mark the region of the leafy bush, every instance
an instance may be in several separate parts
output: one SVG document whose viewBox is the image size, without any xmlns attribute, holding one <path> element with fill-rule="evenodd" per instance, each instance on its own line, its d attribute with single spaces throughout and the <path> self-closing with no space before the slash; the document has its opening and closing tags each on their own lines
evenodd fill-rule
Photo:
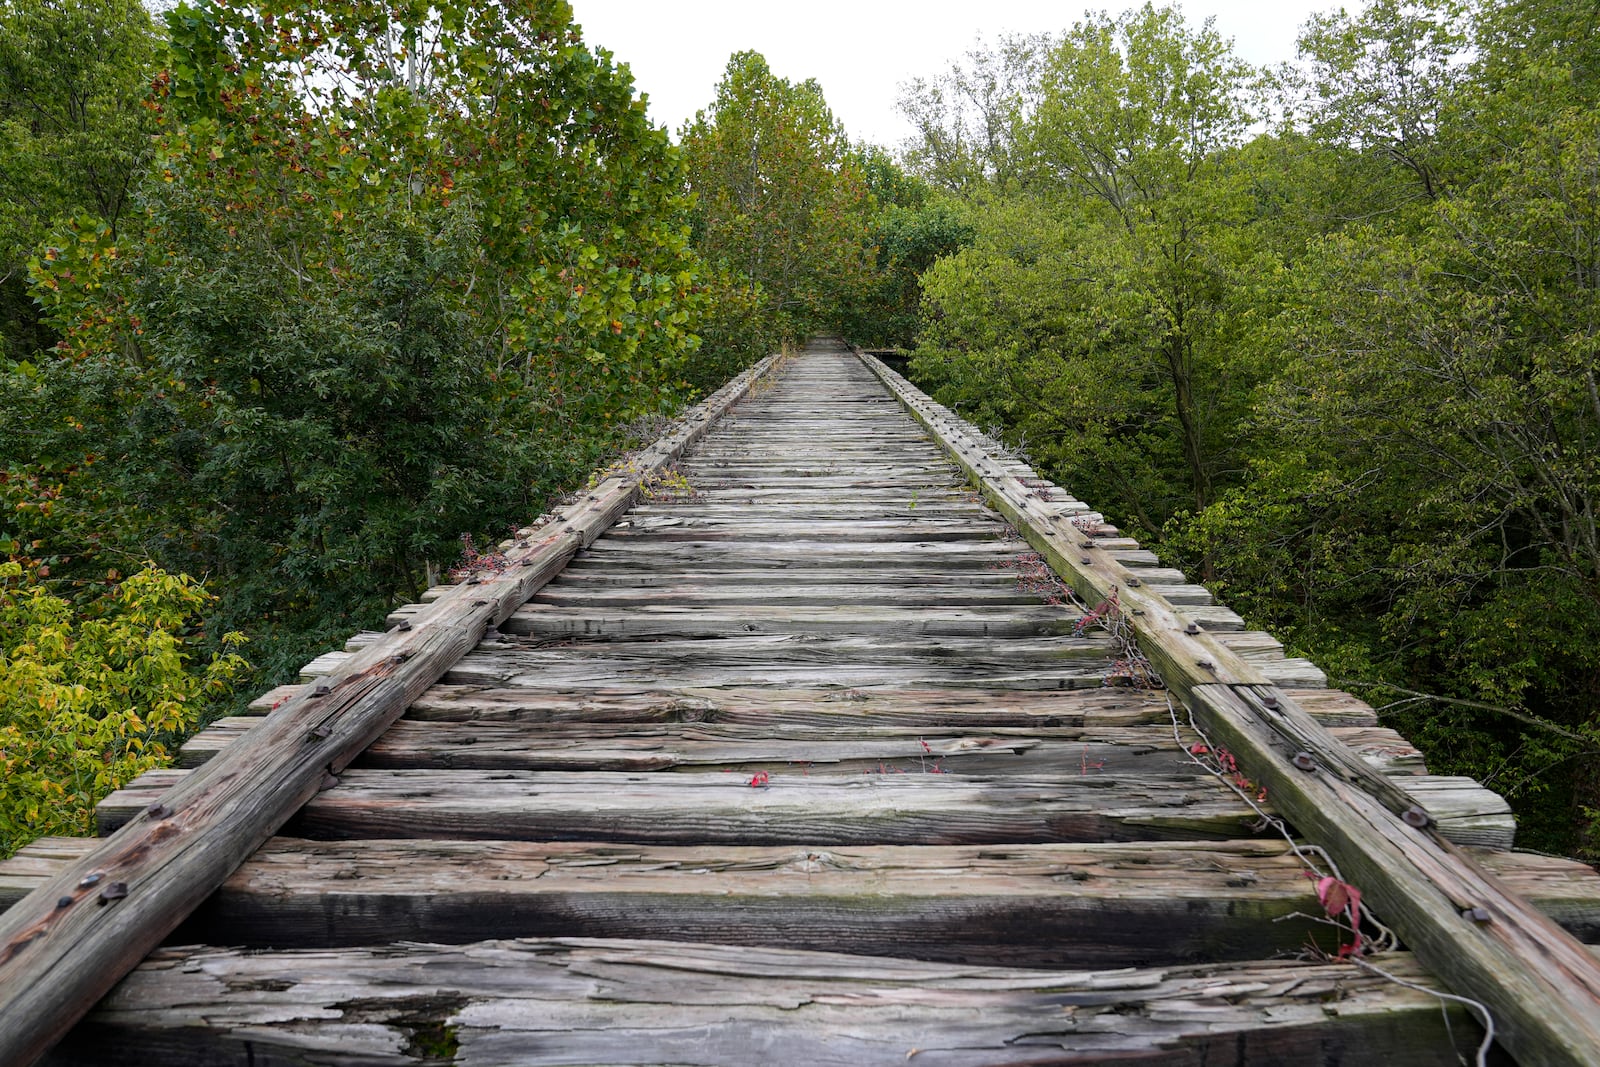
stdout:
<svg viewBox="0 0 1600 1067">
<path fill-rule="evenodd" d="M 122 582 L 104 603 L 101 617 L 76 616 L 70 603 L 51 594 L 15 562 L 0 563 L 0 857 L 8 856 L 33 838 L 49 834 L 91 835 L 95 803 L 145 770 L 164 765 L 171 745 L 198 724 L 207 700 L 228 694 L 233 678 L 249 666 L 235 650 L 241 635 L 224 637 L 224 650 L 196 668 L 185 651 L 193 636 L 188 627 L 212 599 L 194 579 L 148 567 Z"/>
</svg>

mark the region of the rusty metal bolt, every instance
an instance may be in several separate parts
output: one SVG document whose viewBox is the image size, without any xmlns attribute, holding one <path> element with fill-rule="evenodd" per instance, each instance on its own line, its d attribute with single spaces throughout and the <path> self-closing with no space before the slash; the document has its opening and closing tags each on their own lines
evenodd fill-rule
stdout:
<svg viewBox="0 0 1600 1067">
<path fill-rule="evenodd" d="M 1431 819 L 1427 812 L 1419 806 L 1413 804 L 1401 814 L 1402 821 L 1415 828 L 1425 828 L 1430 824 Z"/>
<path fill-rule="evenodd" d="M 1263 706 L 1276 711 L 1280 706 L 1280 701 L 1278 697 L 1271 694 L 1267 694 L 1262 699 Z"/>
<path fill-rule="evenodd" d="M 1194 622 L 1189 622 L 1184 628 L 1184 632 L 1189 635 L 1198 635 L 1201 631 L 1200 626 Z"/>
<path fill-rule="evenodd" d="M 1130 577 L 1126 584 L 1131 588 L 1136 588 L 1142 585 L 1141 580 L 1135 577 Z"/>
<path fill-rule="evenodd" d="M 409 632 L 412 628 L 412 623 L 405 620 L 401 620 L 396 625 L 394 629 L 398 632 Z"/>
<path fill-rule="evenodd" d="M 146 811 L 153 819 L 160 820 L 167 818 L 174 814 L 174 810 L 158 800 L 152 803 L 147 807 Z"/>
<path fill-rule="evenodd" d="M 1083 549 L 1091 549 L 1095 547 L 1095 542 L 1092 540 L 1085 540 L 1081 542 L 1079 547 Z"/>
<path fill-rule="evenodd" d="M 1311 771 L 1316 769 L 1317 764 L 1315 758 L 1308 752 L 1302 751 L 1295 754 L 1292 758 L 1292 762 L 1295 767 L 1303 771 Z"/>
<path fill-rule="evenodd" d="M 74 899 L 69 896 L 63 896 L 58 898 L 56 905 L 57 909 L 63 909 L 69 907 L 74 903 Z"/>
<path fill-rule="evenodd" d="M 103 905 L 128 897 L 128 888 L 126 882 L 114 882 L 107 885 L 101 892 L 99 896 L 99 904 Z"/>
<path fill-rule="evenodd" d="M 317 685 L 309 695 L 313 698 L 318 698 L 327 696 L 331 692 L 330 687 L 325 685 Z"/>
<path fill-rule="evenodd" d="M 330 736 L 332 731 L 330 726 L 324 723 L 310 731 L 310 738 L 319 740 L 324 739 Z"/>
<path fill-rule="evenodd" d="M 1085 565 L 1089 565 L 1092 563 L 1092 559 L 1087 556 L 1081 556 L 1080 559 L 1080 564 Z"/>
</svg>

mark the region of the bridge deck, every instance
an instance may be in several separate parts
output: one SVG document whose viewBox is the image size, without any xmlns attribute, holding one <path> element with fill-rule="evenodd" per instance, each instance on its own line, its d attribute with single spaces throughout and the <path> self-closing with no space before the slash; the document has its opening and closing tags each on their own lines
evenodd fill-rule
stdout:
<svg viewBox="0 0 1600 1067">
<path fill-rule="evenodd" d="M 669 472 L 646 479 L 644 499 L 472 648 L 190 916 L 69 1035 L 47 1061 L 61 1064 L 746 1063 L 754 1059 L 823 1064 L 1052 1062 L 1454 1064 L 1482 1033 L 1468 1011 L 1346 963 L 1303 959 L 1311 945 L 1331 954 L 1350 937 L 1329 926 L 1306 867 L 1282 834 L 1262 830 L 1258 782 L 1241 792 L 1192 758 L 1219 741 L 1196 733 L 1179 687 L 1146 688 L 1123 626 L 1085 619 L 1083 607 L 862 359 L 839 347 L 815 345 L 757 386 Z M 1325 727 L 1357 762 L 1428 810 L 1434 829 L 1581 937 L 1600 932 L 1600 877 L 1579 865 L 1508 852 L 1513 828 L 1503 801 L 1470 781 L 1428 775 L 1417 752 L 1299 661 L 1021 464 L 990 454 L 992 471 L 1027 485 L 1028 504 L 1202 627 L 1207 639 Z M 247 716 L 221 722 L 186 745 L 180 769 L 149 774 L 101 805 L 105 834 L 141 817 L 265 721 Z M 0 905 L 50 877 L 93 845 L 53 839 L 0 866 Z M 299 698 L 378 636 L 314 663 L 302 687 L 270 694 L 256 711 Z M 1407 981 L 1435 982 L 1407 952 L 1377 961 Z M 401 629 L 429 617 L 420 604 L 390 618 Z"/>
</svg>

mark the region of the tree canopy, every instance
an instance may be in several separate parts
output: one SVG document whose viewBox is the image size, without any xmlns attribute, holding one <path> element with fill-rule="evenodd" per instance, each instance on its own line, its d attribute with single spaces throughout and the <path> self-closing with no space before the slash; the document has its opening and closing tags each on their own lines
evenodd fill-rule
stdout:
<svg viewBox="0 0 1600 1067">
<path fill-rule="evenodd" d="M 1592 757 L 1600 742 L 1592 695 L 1600 685 L 1600 558 L 1593 549 L 1600 429 L 1595 333 L 1596 71 L 1592 11 L 1536 0 L 1515 3 L 1375 0 L 1359 13 L 1316 16 L 1303 30 L 1301 62 L 1272 72 L 1249 70 L 1211 28 L 1150 4 L 1115 18 L 1093 17 L 1050 39 L 1005 40 L 944 78 L 912 83 L 905 106 L 920 132 L 906 157 L 914 173 L 957 194 L 977 238 L 923 274 L 923 320 L 912 370 L 923 382 L 1027 446 L 1054 476 L 1207 577 L 1227 601 L 1309 653 L 1423 744 L 1435 770 L 1473 773 L 1510 794 L 1533 845 L 1594 848 L 1600 792 Z"/>
</svg>

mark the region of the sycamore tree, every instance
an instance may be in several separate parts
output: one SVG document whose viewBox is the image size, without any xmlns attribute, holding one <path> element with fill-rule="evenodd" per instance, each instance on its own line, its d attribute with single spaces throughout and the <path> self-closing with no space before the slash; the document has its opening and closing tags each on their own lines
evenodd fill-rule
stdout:
<svg viewBox="0 0 1600 1067">
<path fill-rule="evenodd" d="M 683 130 L 681 139 L 690 190 L 695 194 L 695 244 L 708 263 L 736 273 L 752 293 L 759 293 L 767 313 L 782 333 L 793 336 L 834 324 L 839 298 L 864 283 L 870 260 L 871 195 L 845 135 L 814 80 L 795 83 L 774 74 L 759 53 L 741 51 L 730 59 L 713 104 Z"/>
</svg>

